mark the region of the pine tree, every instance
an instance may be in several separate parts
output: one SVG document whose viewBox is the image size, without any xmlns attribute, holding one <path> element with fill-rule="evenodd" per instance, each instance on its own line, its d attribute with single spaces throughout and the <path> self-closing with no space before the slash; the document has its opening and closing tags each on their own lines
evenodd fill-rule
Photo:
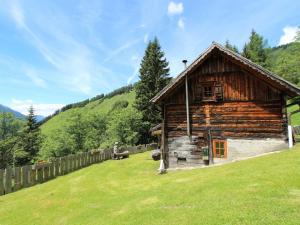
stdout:
<svg viewBox="0 0 300 225">
<path fill-rule="evenodd" d="M 33 107 L 31 106 L 29 110 L 29 114 L 27 117 L 26 124 L 22 131 L 20 135 L 18 146 L 16 153 L 16 163 L 19 165 L 23 165 L 32 163 L 37 159 L 38 153 L 40 149 L 42 141 L 40 130 L 35 116 Z"/>
<path fill-rule="evenodd" d="M 261 36 L 253 30 L 252 31 L 249 39 L 249 42 L 245 44 L 243 51 L 243 56 L 258 64 L 262 66 L 266 66 L 267 52 L 266 47 L 267 43 L 262 36 Z"/>
<path fill-rule="evenodd" d="M 162 118 L 159 110 L 157 106 L 149 102 L 161 89 L 167 85 L 170 80 L 169 75 L 169 64 L 164 56 L 164 53 L 161 49 L 161 47 L 157 38 L 152 41 L 150 41 L 145 51 L 145 54 L 143 58 L 140 66 L 139 75 L 140 80 L 137 85 L 136 90 L 136 99 L 135 106 L 138 110 L 142 112 L 142 118 L 143 122 L 141 130 L 142 138 L 141 142 L 148 142 L 150 138 L 149 135 L 149 130 L 152 126 L 156 125 L 161 122 Z"/>
<path fill-rule="evenodd" d="M 226 48 L 231 50 L 237 53 L 239 53 L 237 46 L 230 44 L 229 40 L 226 40 L 225 45 Z"/>
</svg>

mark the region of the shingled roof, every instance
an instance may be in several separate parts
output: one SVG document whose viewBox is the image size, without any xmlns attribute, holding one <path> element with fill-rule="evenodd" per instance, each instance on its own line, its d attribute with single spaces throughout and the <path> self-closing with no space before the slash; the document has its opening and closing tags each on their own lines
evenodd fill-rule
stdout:
<svg viewBox="0 0 300 225">
<path fill-rule="evenodd" d="M 185 80 L 185 77 L 192 73 L 196 68 L 202 64 L 215 49 L 219 50 L 227 56 L 232 58 L 234 61 L 238 62 L 247 68 L 253 71 L 253 70 L 257 72 L 269 80 L 269 82 L 274 82 L 278 88 L 284 92 L 291 97 L 300 96 L 300 88 L 293 84 L 287 81 L 281 77 L 271 72 L 259 65 L 244 57 L 239 54 L 232 51 L 215 42 L 214 41 L 206 51 L 205 51 L 194 61 L 182 72 L 175 78 L 155 96 L 151 100 L 151 102 L 156 103 L 160 102 L 180 84 Z"/>
</svg>

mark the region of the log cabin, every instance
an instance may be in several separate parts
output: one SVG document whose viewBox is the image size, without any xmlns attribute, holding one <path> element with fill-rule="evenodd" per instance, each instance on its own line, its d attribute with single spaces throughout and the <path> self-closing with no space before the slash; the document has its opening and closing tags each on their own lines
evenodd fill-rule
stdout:
<svg viewBox="0 0 300 225">
<path fill-rule="evenodd" d="M 288 98 L 299 96 L 300 90 L 296 85 L 292 84 L 249 60 L 217 43 L 213 42 L 211 46 L 203 53 L 154 97 L 151 102 L 160 106 L 163 115 L 161 144 L 164 163 L 166 168 L 191 167 L 213 163 L 220 163 L 254 156 L 273 151 L 280 150 L 288 146 L 288 123 L 286 102 Z"/>
</svg>

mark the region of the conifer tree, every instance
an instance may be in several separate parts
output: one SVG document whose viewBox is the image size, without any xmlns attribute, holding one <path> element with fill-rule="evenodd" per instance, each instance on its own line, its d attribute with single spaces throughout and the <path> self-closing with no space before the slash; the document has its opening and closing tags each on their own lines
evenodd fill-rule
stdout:
<svg viewBox="0 0 300 225">
<path fill-rule="evenodd" d="M 149 102 L 161 89 L 167 85 L 170 80 L 169 75 L 169 64 L 164 56 L 165 55 L 161 48 L 161 47 L 157 38 L 153 39 L 155 40 L 149 42 L 140 66 L 139 75 L 140 80 L 137 85 L 136 90 L 136 97 L 135 106 L 138 110 L 142 112 L 142 118 L 143 122 L 141 130 L 142 138 L 141 142 L 148 142 L 150 138 L 148 134 L 149 130 L 152 126 L 156 125 L 161 122 L 161 115 L 159 110 L 157 106 Z"/>
<path fill-rule="evenodd" d="M 253 30 L 252 31 L 249 39 L 249 42 L 245 44 L 243 51 L 243 56 L 258 64 L 262 66 L 266 66 L 267 52 L 266 47 L 267 43 L 262 36 L 261 36 Z"/>
<path fill-rule="evenodd" d="M 239 53 L 237 46 L 230 44 L 229 40 L 226 40 L 225 45 L 226 48 L 231 50 L 237 53 Z"/>
<path fill-rule="evenodd" d="M 38 153 L 40 149 L 42 140 L 40 130 L 35 116 L 33 107 L 31 106 L 29 110 L 29 113 L 27 117 L 26 124 L 23 129 L 20 135 L 18 146 L 16 153 L 16 163 L 19 165 L 23 165 L 32 163 L 37 159 Z"/>
</svg>

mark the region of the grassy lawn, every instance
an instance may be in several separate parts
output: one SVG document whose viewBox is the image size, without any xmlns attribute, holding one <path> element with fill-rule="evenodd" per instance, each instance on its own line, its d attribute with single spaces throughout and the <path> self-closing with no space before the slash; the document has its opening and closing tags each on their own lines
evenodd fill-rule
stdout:
<svg viewBox="0 0 300 225">
<path fill-rule="evenodd" d="M 160 224 L 276 224 L 300 224 L 300 144 L 292 150 L 216 167 L 210 168 L 171 172 L 165 175 L 157 175 L 158 162 L 151 161 L 149 152 L 132 156 L 128 160 L 116 161 L 109 161 L 86 168 L 43 184 L 0 197 L 0 225 L 25 224 L 35 225 L 45 224 L 54 225 L 64 224 L 81 225 L 112 224 L 116 225 L 123 224 L 137 225 Z"/>
</svg>

